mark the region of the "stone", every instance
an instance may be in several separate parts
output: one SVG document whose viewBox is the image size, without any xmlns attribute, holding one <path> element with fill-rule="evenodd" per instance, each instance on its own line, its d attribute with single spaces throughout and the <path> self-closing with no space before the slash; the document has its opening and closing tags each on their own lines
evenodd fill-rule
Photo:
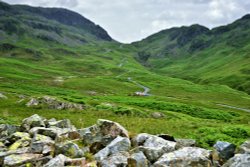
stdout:
<svg viewBox="0 0 250 167">
<path fill-rule="evenodd" d="M 139 146 L 143 145 L 146 140 L 150 137 L 153 135 L 151 135 L 146 133 L 143 133 L 139 134 L 132 139 L 131 141 L 133 146 Z"/>
<path fill-rule="evenodd" d="M 240 145 L 239 149 L 239 153 L 244 154 L 250 154 L 250 140 L 247 140 L 249 141 L 245 141 L 242 145 Z"/>
<path fill-rule="evenodd" d="M 7 137 L 20 130 L 20 127 L 13 125 L 5 124 L 1 124 L 0 127 L 0 138 L 2 138 Z"/>
<path fill-rule="evenodd" d="M 127 167 L 128 162 L 127 160 L 129 156 L 129 153 L 125 152 L 121 152 L 113 154 L 108 157 L 105 158 L 97 164 L 100 166 L 103 167 Z"/>
<path fill-rule="evenodd" d="M 84 153 L 79 147 L 79 146 L 71 141 L 68 141 L 62 144 L 56 145 L 55 154 L 57 155 L 62 154 L 68 157 L 73 158 L 79 158 L 83 156 L 84 154 Z"/>
<path fill-rule="evenodd" d="M 176 149 L 179 149 L 185 147 L 195 147 L 196 145 L 196 140 L 190 139 L 176 139 Z"/>
<path fill-rule="evenodd" d="M 58 155 L 54 158 L 52 159 L 47 163 L 42 167 L 64 167 L 65 163 L 65 161 L 69 158 L 67 157 L 62 154 L 61 154 L 59 155 Z"/>
<path fill-rule="evenodd" d="M 31 107 L 31 106 L 35 106 L 39 105 L 39 101 L 35 98 L 31 98 L 29 102 L 26 103 L 26 106 Z"/>
<path fill-rule="evenodd" d="M 101 119 L 97 121 L 97 124 L 87 128 L 78 130 L 78 132 L 85 143 L 86 145 L 90 145 L 92 149 L 93 153 L 95 153 L 99 151 L 110 143 L 118 136 L 124 137 L 128 137 L 128 133 L 126 129 L 119 124 L 115 122 L 107 120 L 103 120 Z"/>
<path fill-rule="evenodd" d="M 163 113 L 159 112 L 154 112 L 150 115 L 154 118 L 157 119 L 164 118 L 165 116 Z"/>
<path fill-rule="evenodd" d="M 236 155 L 227 161 L 222 167 L 250 167 L 250 154 L 236 154 Z"/>
<path fill-rule="evenodd" d="M 136 153 L 137 152 L 143 152 L 144 154 L 150 162 L 154 162 L 164 154 L 175 150 L 176 144 L 176 142 L 166 140 L 162 138 L 157 136 L 151 135 L 144 133 L 138 135 L 133 139 L 132 140 L 135 146 L 139 146 L 132 150 L 132 152 Z"/>
<path fill-rule="evenodd" d="M 21 148 L 29 146 L 30 144 L 31 139 L 29 138 L 25 138 L 21 139 L 12 144 L 9 148 L 9 150 L 18 150 L 16 149 Z"/>
<path fill-rule="evenodd" d="M 229 159 L 234 156 L 234 154 L 236 147 L 235 145 L 228 142 L 219 141 L 218 140 L 214 146 L 213 146 L 216 150 L 220 159 L 220 161 L 224 162 L 225 161 Z"/>
<path fill-rule="evenodd" d="M 9 98 L 2 93 L 0 93 L 0 99 L 7 99 Z"/>
<path fill-rule="evenodd" d="M 128 167 L 147 167 L 149 166 L 149 162 L 146 157 L 143 153 L 144 152 L 140 152 L 136 153 L 133 153 L 128 159 Z"/>
<path fill-rule="evenodd" d="M 27 118 L 22 121 L 21 128 L 22 130 L 27 132 L 34 127 L 45 127 L 45 119 L 36 114 L 32 115 L 32 116 Z"/>
<path fill-rule="evenodd" d="M 39 134 L 50 137 L 54 140 L 59 135 L 57 130 L 54 128 L 47 128 L 39 127 L 35 127 L 33 128 L 29 131 L 29 135 L 30 133 L 33 137 L 35 134 Z"/>
<path fill-rule="evenodd" d="M 97 153 L 95 155 L 95 159 L 98 161 L 102 161 L 102 160 L 110 155 L 124 151 L 124 152 L 129 151 L 129 150 L 131 146 L 130 140 L 129 139 L 125 137 L 117 136 L 117 138 L 116 138 L 107 146 L 101 150 Z"/>
<path fill-rule="evenodd" d="M 35 153 L 41 153 L 45 155 L 52 153 L 54 151 L 54 147 L 55 143 L 50 137 L 38 134 L 35 134 L 35 135 L 32 140 L 30 147 L 30 152 Z"/>
<path fill-rule="evenodd" d="M 87 162 L 86 159 L 87 158 L 82 157 L 84 158 L 80 158 L 70 159 L 69 158 L 65 161 L 65 165 L 68 166 L 85 166 Z"/>
<path fill-rule="evenodd" d="M 27 153 L 25 154 L 13 154 L 5 157 L 4 159 L 3 166 L 8 166 L 8 167 L 21 165 L 32 161 L 37 159 L 43 156 L 40 154 L 33 154 Z"/>
<path fill-rule="evenodd" d="M 7 138 L 7 140 L 11 143 L 13 143 L 17 141 L 22 139 L 23 140 L 30 140 L 30 136 L 29 133 L 23 132 L 16 132 L 14 133 Z"/>
<path fill-rule="evenodd" d="M 63 120 L 51 122 L 50 121 L 48 127 L 51 128 L 51 127 L 54 128 L 52 127 L 63 128 L 68 128 L 76 130 L 76 129 L 71 123 L 69 119 L 65 119 Z"/>
<path fill-rule="evenodd" d="M 153 167 L 173 167 L 171 166 L 180 167 L 208 167 L 212 166 L 212 163 L 210 159 L 211 155 L 211 151 L 200 148 L 194 147 L 185 147 L 183 148 L 182 148 L 173 152 L 167 153 L 164 154 L 158 161 L 153 164 Z"/>
</svg>

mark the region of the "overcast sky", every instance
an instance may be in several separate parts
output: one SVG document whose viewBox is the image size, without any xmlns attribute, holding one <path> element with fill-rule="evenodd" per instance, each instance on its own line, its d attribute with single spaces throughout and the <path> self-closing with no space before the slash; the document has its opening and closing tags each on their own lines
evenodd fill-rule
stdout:
<svg viewBox="0 0 250 167">
<path fill-rule="evenodd" d="M 210 28 L 230 23 L 235 20 L 250 12 L 250 0 L 3 0 L 6 2 L 13 4 L 28 4 L 33 6 L 54 7 L 63 7 L 77 12 L 101 26 L 108 31 L 109 34 L 115 39 L 121 42 L 130 42 L 139 40 L 161 30 L 175 26 L 189 25 L 197 23 L 206 26 Z"/>
</svg>

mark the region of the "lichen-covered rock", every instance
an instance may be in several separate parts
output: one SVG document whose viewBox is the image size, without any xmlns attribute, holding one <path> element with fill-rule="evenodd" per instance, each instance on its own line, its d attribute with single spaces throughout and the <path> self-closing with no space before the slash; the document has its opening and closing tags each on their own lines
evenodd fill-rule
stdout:
<svg viewBox="0 0 250 167">
<path fill-rule="evenodd" d="M 6 141 L 7 139 L 10 144 L 11 144 L 17 141 L 22 139 L 22 140 L 26 141 L 24 140 L 30 140 L 30 136 L 29 133 L 23 132 L 16 132 L 14 133 L 7 138 Z"/>
<path fill-rule="evenodd" d="M 132 145 L 135 146 L 139 146 L 143 145 L 146 140 L 150 137 L 153 135 L 151 135 L 146 133 L 143 133 L 139 134 L 132 139 Z"/>
<path fill-rule="evenodd" d="M 13 125 L 5 124 L 1 124 L 0 127 L 0 137 L 1 139 L 5 137 L 7 137 L 20 130 L 19 127 L 20 129 L 20 127 Z"/>
<path fill-rule="evenodd" d="M 178 167 L 211 167 L 212 165 L 212 163 L 210 159 L 211 153 L 210 151 L 201 148 L 191 147 L 186 147 L 181 149 L 180 149 L 173 152 L 167 153 L 162 156 L 158 161 L 153 164 L 153 167 L 173 167 L 171 166 Z"/>
<path fill-rule="evenodd" d="M 59 155 L 58 155 L 54 158 L 52 159 L 47 163 L 42 167 L 64 167 L 65 161 L 69 158 L 67 157 L 62 154 L 61 154 Z"/>
<path fill-rule="evenodd" d="M 244 154 L 250 154 L 250 140 L 246 141 L 239 147 L 239 153 Z"/>
<path fill-rule="evenodd" d="M 78 145 L 70 141 L 68 141 L 62 144 L 56 145 L 55 154 L 57 155 L 62 154 L 68 157 L 73 158 L 78 158 L 83 157 L 84 153 L 79 147 Z"/>
<path fill-rule="evenodd" d="M 228 142 L 218 141 L 217 141 L 215 145 L 214 146 L 214 147 L 216 150 L 220 159 L 220 161 L 224 162 L 225 161 L 229 159 L 234 156 L 234 154 L 236 147 L 235 145 Z"/>
<path fill-rule="evenodd" d="M 41 154 L 45 155 L 49 154 L 54 151 L 54 147 L 55 143 L 50 137 L 38 134 L 35 134 L 35 135 L 32 140 L 31 143 L 30 148 L 30 152 L 35 153 L 43 153 Z"/>
<path fill-rule="evenodd" d="M 64 120 L 54 121 L 53 122 L 51 121 L 47 123 L 49 124 L 48 127 L 51 128 L 55 127 L 60 128 L 68 128 L 74 130 L 72 129 L 76 130 L 76 129 L 71 123 L 69 119 L 65 119 Z"/>
<path fill-rule="evenodd" d="M 9 150 L 18 150 L 16 149 L 21 148 L 26 147 L 30 145 L 31 139 L 29 138 L 23 138 L 19 140 L 18 140 L 9 147 Z"/>
<path fill-rule="evenodd" d="M 185 147 L 195 147 L 196 145 L 196 141 L 192 139 L 176 139 L 176 149 L 179 149 Z"/>
<path fill-rule="evenodd" d="M 85 167 L 87 163 L 86 158 L 82 157 L 84 158 L 78 158 L 72 159 L 68 158 L 65 162 L 65 166 L 78 166 Z"/>
<path fill-rule="evenodd" d="M 27 132 L 34 127 L 45 127 L 45 119 L 36 114 L 32 115 L 32 116 L 27 118 L 22 121 L 21 128 L 22 130 Z"/>
<path fill-rule="evenodd" d="M 236 155 L 227 161 L 222 167 L 250 167 L 250 154 L 236 154 Z"/>
<path fill-rule="evenodd" d="M 146 157 L 143 153 L 144 152 L 140 152 L 136 153 L 133 153 L 128 159 L 128 167 L 147 167 L 149 166 L 149 162 Z"/>
<path fill-rule="evenodd" d="M 105 158 L 97 164 L 100 166 L 103 167 L 127 167 L 128 163 L 127 158 L 128 160 L 129 154 L 130 153 L 124 152 L 121 152 L 113 154 L 108 157 Z"/>
<path fill-rule="evenodd" d="M 125 137 L 117 136 L 117 138 L 116 138 L 107 146 L 103 149 L 99 151 L 99 152 L 95 154 L 95 159 L 98 161 L 102 161 L 102 160 L 110 155 L 121 152 L 125 152 L 129 151 L 129 150 L 131 146 L 130 140 L 129 139 Z"/>
<path fill-rule="evenodd" d="M 32 154 L 26 153 L 28 154 L 13 154 L 5 157 L 4 160 L 3 166 L 9 167 L 21 165 L 32 161 L 37 159 L 43 156 L 40 154 Z"/>
</svg>

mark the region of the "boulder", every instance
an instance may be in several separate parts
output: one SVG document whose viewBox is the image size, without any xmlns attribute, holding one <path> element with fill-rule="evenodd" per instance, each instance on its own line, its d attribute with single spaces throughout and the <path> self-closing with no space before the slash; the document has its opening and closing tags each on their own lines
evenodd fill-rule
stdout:
<svg viewBox="0 0 250 167">
<path fill-rule="evenodd" d="M 34 127 L 45 127 L 45 119 L 36 114 L 35 115 L 31 115 L 33 116 L 27 118 L 22 121 L 21 128 L 22 130 L 27 132 Z"/>
<path fill-rule="evenodd" d="M 5 124 L 1 124 L 0 127 L 0 138 L 4 138 L 7 137 L 20 130 L 20 127 L 13 125 Z"/>
<path fill-rule="evenodd" d="M 3 166 L 9 166 L 7 167 L 17 166 L 30 162 L 42 157 L 42 155 L 40 154 L 33 154 L 27 153 L 25 154 L 13 154 L 5 157 L 4 159 Z"/>
<path fill-rule="evenodd" d="M 31 106 L 35 106 L 39 105 L 39 101 L 35 98 L 31 98 L 29 102 L 26 103 L 26 106 L 31 107 Z"/>
<path fill-rule="evenodd" d="M 118 152 L 120 153 L 116 153 L 109 156 L 105 158 L 97 164 L 100 166 L 103 167 L 127 167 L 128 163 L 127 160 L 129 156 L 129 153 L 125 152 Z"/>
<path fill-rule="evenodd" d="M 227 161 L 222 167 L 250 167 L 250 154 L 236 154 L 236 155 Z"/>
<path fill-rule="evenodd" d="M 200 148 L 192 147 L 186 147 L 181 149 L 180 149 L 173 152 L 167 153 L 162 156 L 158 161 L 153 164 L 153 167 L 173 167 L 171 166 L 180 167 L 208 167 L 212 166 L 212 163 L 210 159 L 211 155 L 211 151 Z"/>
<path fill-rule="evenodd" d="M 16 132 L 14 133 L 7 138 L 6 141 L 7 139 L 10 144 L 11 144 L 17 141 L 22 139 L 23 140 L 30 140 L 30 136 L 29 133 L 23 132 Z"/>
<path fill-rule="evenodd" d="M 97 124 L 87 128 L 78 130 L 78 132 L 83 139 L 83 140 L 87 145 L 91 145 L 91 148 L 95 148 L 90 150 L 94 151 L 92 152 L 94 153 L 98 152 L 98 151 L 106 146 L 118 136 L 125 137 L 129 138 L 128 137 L 128 133 L 126 129 L 124 128 L 119 124 L 115 122 L 107 120 L 103 120 L 101 119 L 97 121 Z"/>
<path fill-rule="evenodd" d="M 62 154 L 68 157 L 73 158 L 78 158 L 83 157 L 84 153 L 79 147 L 79 146 L 71 141 L 68 141 L 62 144 L 56 145 L 55 152 L 56 155 Z"/>
<path fill-rule="evenodd" d="M 117 136 L 112 142 L 103 149 L 99 151 L 99 152 L 95 154 L 95 159 L 98 161 L 102 161 L 102 160 L 110 155 L 121 152 L 125 152 L 129 151 L 129 150 L 131 146 L 130 140 L 129 139 L 125 137 Z"/>
<path fill-rule="evenodd" d="M 71 159 L 69 158 L 65 161 L 65 165 L 68 166 L 84 166 L 85 167 L 86 163 L 87 163 L 86 158 L 82 157 L 84 158 L 79 158 Z"/>
<path fill-rule="evenodd" d="M 185 147 L 195 147 L 196 145 L 196 140 L 190 139 L 176 139 L 176 149 L 179 149 Z"/>
<path fill-rule="evenodd" d="M 49 154 L 54 151 L 54 145 L 55 143 L 50 137 L 38 134 L 35 134 L 32 140 L 30 147 L 30 152 L 35 153 L 41 153 L 45 155 Z"/>
<path fill-rule="evenodd" d="M 144 133 L 138 135 L 133 139 L 132 139 L 134 146 L 139 146 L 132 150 L 132 152 L 136 153 L 139 152 L 143 152 L 149 161 L 153 163 L 165 153 L 167 153 L 175 150 L 176 144 L 176 142 L 166 140 L 162 138 L 157 136 L 151 135 Z"/>
<path fill-rule="evenodd" d="M 244 154 L 250 154 L 250 140 L 246 141 L 239 147 L 239 153 Z"/>
<path fill-rule="evenodd" d="M 54 158 L 52 159 L 47 163 L 42 167 L 64 167 L 65 161 L 69 158 L 67 157 L 62 154 L 61 154 L 59 155 L 58 155 Z"/>
<path fill-rule="evenodd" d="M 163 113 L 159 112 L 154 112 L 150 115 L 154 118 L 157 119 L 164 118 L 165 116 Z"/>
<path fill-rule="evenodd" d="M 215 152 L 218 154 L 219 158 L 220 161 L 224 162 L 234 156 L 234 154 L 236 147 L 235 145 L 228 142 L 219 141 L 218 140 L 214 146 L 213 146 L 216 150 Z"/>
<path fill-rule="evenodd" d="M 147 167 L 149 166 L 149 162 L 146 157 L 143 153 L 144 152 L 140 152 L 136 153 L 133 153 L 128 159 L 128 167 Z"/>
<path fill-rule="evenodd" d="M 60 128 L 67 128 L 76 130 L 76 128 L 72 125 L 70 120 L 69 119 L 63 119 L 65 120 L 54 121 L 53 122 L 51 121 L 47 123 L 49 124 L 48 127 L 51 128 L 55 127 Z"/>
</svg>

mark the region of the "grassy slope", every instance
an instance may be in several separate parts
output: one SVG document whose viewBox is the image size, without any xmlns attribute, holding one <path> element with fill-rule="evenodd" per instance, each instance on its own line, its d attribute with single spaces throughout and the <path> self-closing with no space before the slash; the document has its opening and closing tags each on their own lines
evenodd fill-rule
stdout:
<svg viewBox="0 0 250 167">
<path fill-rule="evenodd" d="M 249 41 L 250 38 L 249 33 L 250 22 L 249 15 L 246 16 L 229 25 L 216 28 L 210 31 L 206 30 L 202 33 L 195 34 L 191 32 L 198 32 L 203 27 L 196 25 L 189 27 L 184 27 L 171 29 L 160 32 L 134 44 L 136 46 L 141 50 L 151 55 L 146 64 L 155 72 L 165 75 L 186 79 L 197 82 L 206 83 L 215 83 L 224 84 L 242 91 L 249 93 L 250 83 L 249 75 L 250 65 L 249 67 L 250 61 L 249 52 L 250 48 Z"/>
</svg>

